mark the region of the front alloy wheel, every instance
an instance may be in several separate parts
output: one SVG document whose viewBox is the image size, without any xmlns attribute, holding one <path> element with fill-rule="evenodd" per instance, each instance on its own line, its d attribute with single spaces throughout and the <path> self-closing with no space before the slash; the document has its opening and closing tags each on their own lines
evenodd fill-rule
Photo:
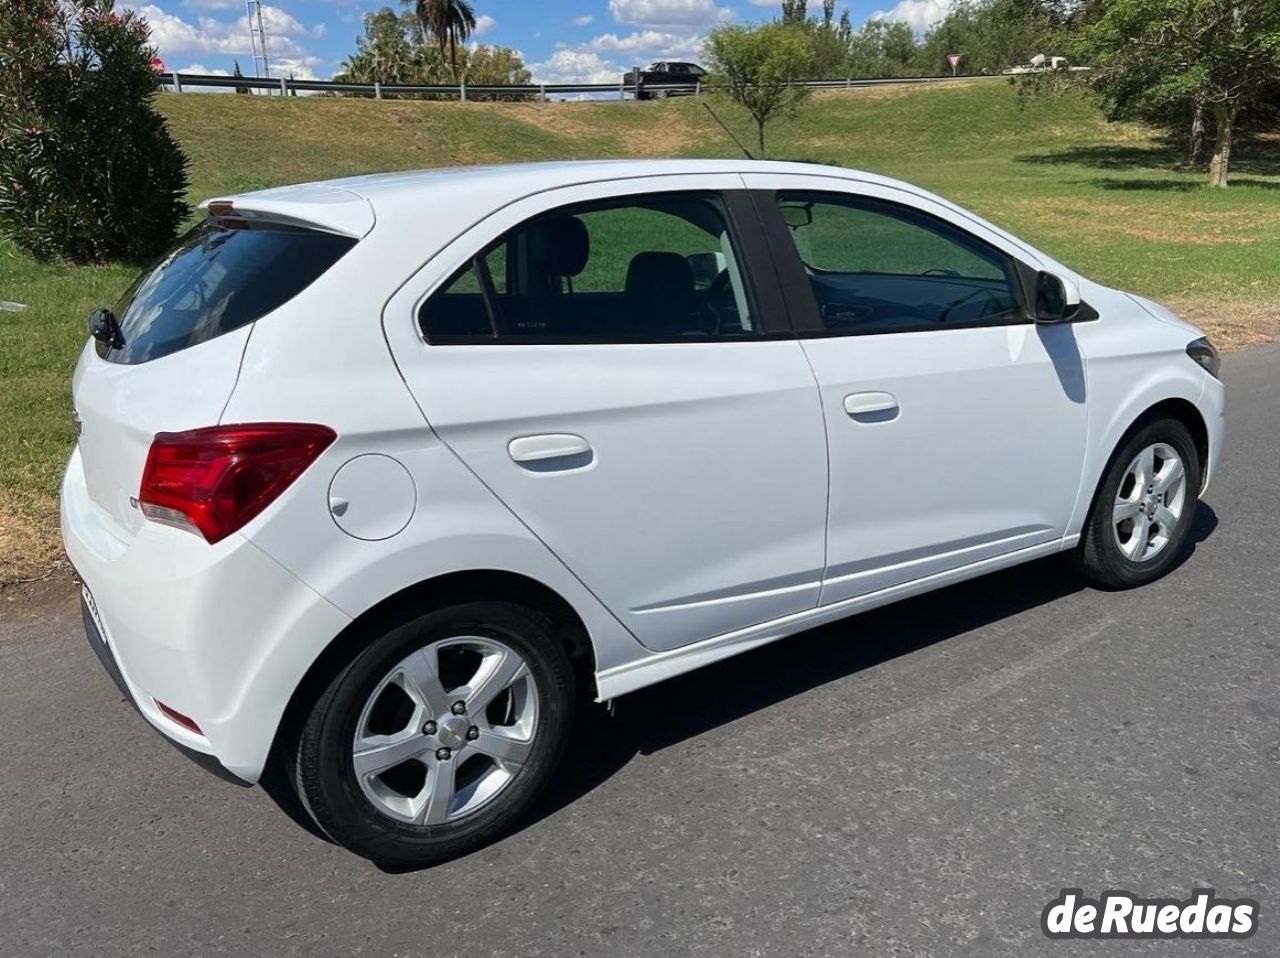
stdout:
<svg viewBox="0 0 1280 958">
<path fill-rule="evenodd" d="M 1185 507 L 1186 493 L 1186 470 L 1176 450 L 1166 443 L 1160 442 L 1146 447 L 1130 462 L 1115 501 L 1113 517 L 1117 545 L 1125 557 L 1135 562 L 1144 562 L 1157 556 L 1172 540 L 1177 530 Z"/>
<path fill-rule="evenodd" d="M 1129 588 L 1151 582 L 1173 568 L 1188 538 L 1198 501 L 1202 467 L 1194 440 L 1185 424 L 1178 420 L 1164 417 L 1150 420 L 1133 431 L 1116 451 L 1099 487 L 1075 559 L 1087 578 L 1109 588 Z"/>
</svg>

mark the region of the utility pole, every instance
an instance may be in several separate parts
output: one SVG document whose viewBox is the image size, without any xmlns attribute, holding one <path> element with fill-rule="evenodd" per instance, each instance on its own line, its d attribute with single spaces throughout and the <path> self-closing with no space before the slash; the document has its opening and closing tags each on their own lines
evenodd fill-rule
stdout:
<svg viewBox="0 0 1280 958">
<path fill-rule="evenodd" d="M 269 77 L 266 35 L 262 17 L 262 9 L 261 0 L 245 0 L 247 19 L 250 31 L 252 54 L 255 77 Z"/>
</svg>

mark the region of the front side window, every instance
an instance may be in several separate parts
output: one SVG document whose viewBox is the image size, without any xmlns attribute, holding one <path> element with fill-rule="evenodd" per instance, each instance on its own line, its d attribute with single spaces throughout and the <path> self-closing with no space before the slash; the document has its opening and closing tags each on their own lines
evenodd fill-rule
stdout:
<svg viewBox="0 0 1280 958">
<path fill-rule="evenodd" d="M 1023 312 L 1015 268 L 1009 257 L 966 233 L 924 213 L 885 202 L 836 194 L 782 191 L 775 200 L 812 287 L 822 331 L 835 334 L 910 331 L 992 325 L 1021 321 Z"/>
<path fill-rule="evenodd" d="M 758 332 L 724 208 L 714 193 L 661 193 L 574 205 L 543 214 L 515 228 L 480 253 L 423 304 L 418 317 L 424 336 L 433 344 L 472 342 L 577 342 L 620 343 L 669 342 L 750 338 Z"/>
</svg>

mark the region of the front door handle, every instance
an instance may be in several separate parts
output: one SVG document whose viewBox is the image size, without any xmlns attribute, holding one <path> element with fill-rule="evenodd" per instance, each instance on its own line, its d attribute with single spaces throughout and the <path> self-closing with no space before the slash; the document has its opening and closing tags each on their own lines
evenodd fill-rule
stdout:
<svg viewBox="0 0 1280 958">
<path fill-rule="evenodd" d="M 572 434 L 543 434 L 521 437 L 511 440 L 508 446 L 509 454 L 515 462 L 535 471 L 576 468 L 589 464 L 593 457 L 592 447 L 583 437 Z"/>
<path fill-rule="evenodd" d="M 898 401 L 891 393 L 873 391 L 849 394 L 844 399 L 844 409 L 851 418 L 864 422 L 880 422 L 895 419 L 899 411 Z"/>
</svg>

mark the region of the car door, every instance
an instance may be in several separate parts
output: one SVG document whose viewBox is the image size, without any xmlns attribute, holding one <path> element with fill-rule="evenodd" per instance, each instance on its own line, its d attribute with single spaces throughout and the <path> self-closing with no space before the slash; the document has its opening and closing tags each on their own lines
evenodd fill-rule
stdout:
<svg viewBox="0 0 1280 958">
<path fill-rule="evenodd" d="M 434 430 L 476 474 L 647 647 L 666 649 L 814 607 L 819 595 L 824 549 L 827 486 L 824 426 L 816 387 L 803 350 L 791 334 L 749 199 L 736 175 L 695 175 L 578 186 L 546 193 L 507 206 L 455 241 L 422 289 L 409 289 L 388 305 L 388 321 L 418 322 L 420 335 L 396 349 L 398 363 Z"/>
<path fill-rule="evenodd" d="M 1037 325 L 1026 317 L 1024 283 L 1040 266 L 1019 261 L 1029 255 L 979 223 L 925 197 L 884 186 L 821 177 L 747 175 L 772 244 L 796 325 L 820 387 L 828 434 L 831 474 L 827 558 L 821 604 L 848 599 L 1061 539 L 1078 492 L 1086 434 L 1084 371 L 1071 324 Z"/>
</svg>

